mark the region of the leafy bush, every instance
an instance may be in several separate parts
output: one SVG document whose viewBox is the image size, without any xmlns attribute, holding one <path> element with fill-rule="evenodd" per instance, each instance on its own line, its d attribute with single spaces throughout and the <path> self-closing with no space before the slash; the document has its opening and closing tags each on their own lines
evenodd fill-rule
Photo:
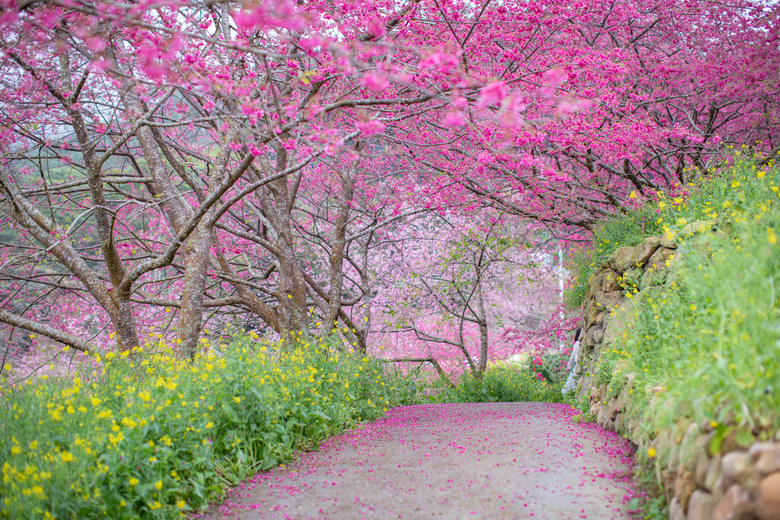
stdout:
<svg viewBox="0 0 780 520">
<path fill-rule="evenodd" d="M 528 367 L 511 366 L 491 366 L 484 373 L 481 381 L 468 374 L 464 374 L 460 379 L 457 386 L 446 390 L 437 397 L 437 401 L 450 403 L 461 402 L 562 402 L 561 390 L 562 384 L 558 381 L 552 383 L 543 378 L 538 377 L 537 373 Z"/>
<path fill-rule="evenodd" d="M 0 426 L 0 465 L 2 473 L 0 513 L 7 518 L 173 518 L 204 507 L 210 499 L 220 496 L 224 489 L 259 470 L 267 469 L 292 457 L 294 450 L 315 447 L 317 442 L 360 421 L 376 418 L 407 395 L 386 378 L 377 362 L 332 352 L 328 346 L 297 338 L 297 348 L 283 350 L 244 335 L 228 345 L 214 346 L 191 362 L 178 360 L 164 344 L 104 358 L 100 374 L 83 370 L 71 377 L 49 378 L 8 393 L 0 403 L 4 419 Z"/>
<path fill-rule="evenodd" d="M 554 385 L 565 381 L 568 375 L 566 368 L 568 357 L 556 352 L 554 352 L 531 358 L 529 361 L 529 370 L 535 374 L 538 379 L 547 381 L 549 384 Z"/>
</svg>

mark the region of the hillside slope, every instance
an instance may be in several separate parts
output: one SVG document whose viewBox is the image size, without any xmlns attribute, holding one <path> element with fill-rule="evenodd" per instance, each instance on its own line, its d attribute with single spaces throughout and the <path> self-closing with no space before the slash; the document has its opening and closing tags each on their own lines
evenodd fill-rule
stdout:
<svg viewBox="0 0 780 520">
<path fill-rule="evenodd" d="M 690 186 L 676 197 L 660 195 L 627 218 L 606 224 L 597 234 L 593 251 L 581 259 L 580 283 L 572 293 L 582 299 L 584 337 L 580 359 L 583 373 L 576 393 L 581 405 L 602 425 L 626 435 L 639 446 L 638 455 L 668 502 L 669 516 L 674 519 L 745 518 L 780 519 L 780 402 L 778 380 L 780 369 L 780 320 L 777 312 L 780 283 L 780 247 L 777 236 L 780 231 L 780 177 L 770 161 L 746 160 L 737 152 L 732 163 L 699 188 Z"/>
</svg>

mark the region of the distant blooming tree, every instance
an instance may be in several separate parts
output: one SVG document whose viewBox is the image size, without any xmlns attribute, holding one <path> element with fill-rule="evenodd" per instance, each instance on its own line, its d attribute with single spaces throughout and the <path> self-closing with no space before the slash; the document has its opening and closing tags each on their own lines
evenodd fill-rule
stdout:
<svg viewBox="0 0 780 520">
<path fill-rule="evenodd" d="M 102 348 L 133 349 L 151 333 L 175 339 L 182 356 L 194 356 L 203 327 L 234 324 L 288 337 L 290 333 L 342 334 L 365 352 L 372 327 L 371 305 L 381 283 L 373 264 L 388 237 L 416 233 L 410 217 L 430 212 L 450 219 L 492 211 L 548 226 L 550 237 L 582 239 L 598 220 L 705 175 L 725 143 L 743 142 L 767 152 L 778 148 L 778 5 L 740 0 L 727 4 L 702 0 L 603 3 L 599 1 L 554 2 L 547 0 L 472 3 L 456 1 L 361 2 L 275 0 L 257 3 L 160 1 L 2 1 L 0 16 L 0 220 L 0 319 L 13 344 L 20 330 L 83 350 Z M 476 327 L 486 320 L 475 291 L 462 301 L 473 306 Z M 478 262 L 465 276 L 471 287 L 480 287 L 483 266 Z M 473 244 L 489 238 L 491 229 L 474 227 Z M 445 286 L 433 284 L 428 297 L 440 297 Z M 472 360 L 474 369 L 484 365 L 480 354 Z"/>
<path fill-rule="evenodd" d="M 504 359 L 522 352 L 540 353 L 542 344 L 548 345 L 560 328 L 543 327 L 557 308 L 557 287 L 555 257 L 549 251 L 549 238 L 518 219 L 489 210 L 478 214 L 445 217 L 433 216 L 416 220 L 404 229 L 403 234 L 388 243 L 385 254 L 386 273 L 375 301 L 375 346 L 388 350 L 381 355 L 400 359 L 414 355 L 414 359 L 434 358 L 450 372 L 466 371 L 480 379 L 490 359 Z M 525 344 L 517 338 L 522 334 L 537 338 Z"/>
</svg>

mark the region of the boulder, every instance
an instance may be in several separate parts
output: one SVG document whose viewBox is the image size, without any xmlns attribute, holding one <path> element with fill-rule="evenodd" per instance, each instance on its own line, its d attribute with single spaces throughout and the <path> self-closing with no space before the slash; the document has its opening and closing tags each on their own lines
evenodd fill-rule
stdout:
<svg viewBox="0 0 780 520">
<path fill-rule="evenodd" d="M 618 248 L 608 259 L 608 265 L 612 268 L 619 272 L 622 272 L 634 266 L 634 262 L 633 247 L 626 246 Z"/>
<path fill-rule="evenodd" d="M 683 227 L 680 233 L 684 236 L 692 235 L 696 233 L 703 233 L 712 230 L 713 226 L 713 221 L 709 220 L 698 220 L 690 223 Z"/>
<path fill-rule="evenodd" d="M 615 308 L 623 298 L 622 291 L 616 290 L 618 291 L 604 292 L 598 292 L 595 297 L 596 306 L 600 308 L 599 311 L 604 310 L 608 312 Z"/>
<path fill-rule="evenodd" d="M 646 264 L 648 260 L 655 252 L 659 248 L 660 242 L 660 238 L 652 237 L 653 240 L 647 239 L 633 248 L 632 255 L 632 262 L 634 266 L 640 267 Z"/>
<path fill-rule="evenodd" d="M 718 496 L 701 490 L 697 490 L 691 495 L 688 508 L 688 520 L 711 520 L 713 516 L 713 512 L 718 502 L 719 498 Z"/>
<path fill-rule="evenodd" d="M 647 270 L 665 270 L 667 266 L 666 267 L 666 262 L 673 253 L 674 255 L 674 250 L 666 248 L 658 248 L 655 252 L 647 261 Z"/>
<path fill-rule="evenodd" d="M 603 400 L 602 401 L 597 402 L 597 423 L 601 425 L 605 424 L 608 419 L 607 414 L 607 408 Z"/>
<path fill-rule="evenodd" d="M 686 520 L 686 516 L 682 506 L 679 502 L 676 497 L 670 502 L 669 515 L 669 520 Z"/>
<path fill-rule="evenodd" d="M 588 312 L 584 329 L 586 329 L 593 325 L 598 325 L 602 323 L 605 312 L 602 307 L 594 305 L 590 305 L 588 308 Z"/>
<path fill-rule="evenodd" d="M 611 400 L 608 406 L 608 411 L 607 415 L 610 420 L 615 420 L 618 415 L 623 411 L 623 401 L 620 396 L 616 398 Z"/>
<path fill-rule="evenodd" d="M 680 450 L 680 446 L 676 443 L 672 442 L 669 451 L 667 460 L 667 464 L 670 470 L 677 472 L 680 467 L 679 460 Z"/>
<path fill-rule="evenodd" d="M 762 479 L 758 487 L 758 492 L 755 507 L 755 514 L 761 520 L 780 520 L 780 472 L 776 472 Z"/>
<path fill-rule="evenodd" d="M 608 292 L 620 290 L 620 286 L 618 282 L 617 282 L 619 275 L 616 271 L 609 269 L 604 271 L 601 281 L 601 285 L 600 287 L 603 292 Z"/>
<path fill-rule="evenodd" d="M 705 449 L 700 449 L 697 458 L 694 470 L 698 487 L 702 488 L 706 488 L 706 478 L 710 460 L 706 453 Z"/>
<path fill-rule="evenodd" d="M 712 520 L 752 520 L 753 517 L 754 507 L 747 492 L 742 489 L 738 484 L 734 484 L 727 490 L 714 509 L 712 515 Z"/>
<path fill-rule="evenodd" d="M 675 236 L 669 236 L 665 234 L 660 237 L 660 246 L 670 249 L 676 249 L 678 245 L 678 238 Z"/>
<path fill-rule="evenodd" d="M 588 295 L 592 297 L 596 295 L 600 290 L 603 277 L 603 271 L 598 271 L 591 274 L 588 279 Z"/>
<path fill-rule="evenodd" d="M 661 240 L 661 236 L 652 236 L 644 239 L 642 243 L 646 246 L 645 247 L 651 248 L 655 250 L 656 249 L 660 246 Z"/>
<path fill-rule="evenodd" d="M 673 471 L 666 469 L 661 474 L 661 481 L 659 481 L 659 486 L 661 486 L 668 501 L 670 501 L 674 498 L 673 495 L 676 478 L 677 474 Z"/>
<path fill-rule="evenodd" d="M 655 439 L 652 444 L 655 449 L 657 459 L 662 462 L 667 460 L 670 455 L 672 448 L 675 444 L 671 438 L 671 436 L 668 431 L 661 431 Z"/>
<path fill-rule="evenodd" d="M 780 444 L 770 443 L 757 443 L 750 447 L 749 453 L 751 461 L 755 463 L 756 470 L 763 476 L 780 471 Z"/>
<path fill-rule="evenodd" d="M 709 491 L 714 492 L 719 489 L 719 483 L 722 477 L 721 464 L 722 457 L 720 455 L 716 455 L 709 460 L 704 485 L 703 487 Z"/>
<path fill-rule="evenodd" d="M 697 423 L 690 423 L 685 431 L 681 441 L 680 462 L 687 470 L 695 470 L 698 459 L 699 452 L 703 450 L 701 440 L 699 437 L 699 428 Z"/>
<path fill-rule="evenodd" d="M 593 379 L 591 375 L 587 375 L 581 378 L 580 377 L 580 382 L 578 388 L 578 395 L 583 396 L 588 396 L 592 390 Z"/>
<path fill-rule="evenodd" d="M 676 477 L 674 488 L 674 493 L 675 497 L 679 502 L 684 512 L 688 510 L 689 501 L 692 495 L 697 488 L 693 472 L 689 471 L 683 471 Z"/>
<path fill-rule="evenodd" d="M 748 487 L 755 479 L 755 469 L 750 463 L 750 458 L 747 452 L 734 452 L 726 453 L 722 458 L 721 467 L 723 479 L 721 485 L 722 489 L 727 489 L 738 482 L 742 487 Z"/>
<path fill-rule="evenodd" d="M 591 326 L 586 332 L 584 342 L 590 345 L 596 345 L 601 343 L 603 339 L 604 335 L 603 330 L 601 326 Z"/>
</svg>

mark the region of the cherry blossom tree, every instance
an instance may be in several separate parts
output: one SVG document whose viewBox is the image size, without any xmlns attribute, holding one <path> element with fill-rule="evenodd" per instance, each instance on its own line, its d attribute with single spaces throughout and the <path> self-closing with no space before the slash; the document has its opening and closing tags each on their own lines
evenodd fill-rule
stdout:
<svg viewBox="0 0 780 520">
<path fill-rule="evenodd" d="M 742 0 L 727 5 L 703 0 L 605 3 L 593 1 L 555 2 L 368 1 L 363 3 L 277 0 L 255 4 L 179 2 L 2 1 L 0 75 L 0 216 L 4 225 L 0 255 L 0 323 L 85 350 L 108 345 L 111 336 L 119 349 L 133 349 L 149 334 L 173 337 L 183 355 L 194 355 L 204 326 L 237 322 L 286 337 L 292 332 L 343 333 L 359 350 L 367 350 L 382 247 L 397 234 L 416 229 L 404 219 L 426 212 L 457 218 L 496 210 L 547 226 L 550 237 L 582 240 L 599 219 L 640 202 L 657 190 L 672 190 L 705 174 L 726 143 L 747 143 L 767 152 L 777 149 L 778 6 Z M 480 280 L 479 264 L 468 283 Z"/>
<path fill-rule="evenodd" d="M 527 350 L 529 346 L 518 341 L 520 336 L 539 336 L 534 345 L 548 341 L 559 330 L 542 330 L 542 326 L 557 312 L 557 264 L 549 250 L 550 238 L 548 234 L 517 218 L 486 210 L 478 214 L 443 217 L 431 215 L 416 220 L 386 246 L 386 271 L 376 299 L 376 347 L 392 347 L 382 355 L 397 358 L 413 354 L 416 359 L 434 358 L 449 372 L 458 372 L 465 367 L 475 378 L 480 379 L 490 360 L 504 359 Z"/>
</svg>

